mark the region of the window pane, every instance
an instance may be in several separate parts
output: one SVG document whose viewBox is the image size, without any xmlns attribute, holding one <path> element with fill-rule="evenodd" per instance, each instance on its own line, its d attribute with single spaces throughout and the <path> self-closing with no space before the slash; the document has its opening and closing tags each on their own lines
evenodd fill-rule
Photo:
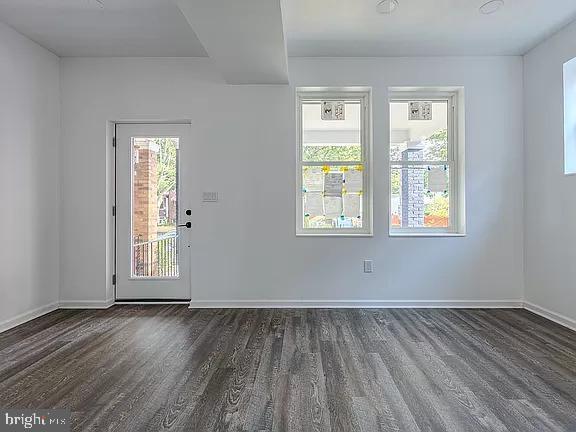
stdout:
<svg viewBox="0 0 576 432">
<path fill-rule="evenodd" d="M 303 228 L 310 229 L 355 228 L 362 228 L 363 218 L 362 210 L 363 196 L 363 166 L 350 167 L 336 166 L 326 166 L 322 167 L 303 167 L 302 176 L 303 191 L 302 195 L 303 205 Z"/>
<path fill-rule="evenodd" d="M 449 197 L 449 166 L 424 166 L 412 165 L 403 167 L 393 166 L 391 170 L 391 226 L 397 228 L 417 228 L 421 227 L 434 228 L 448 228 L 450 211 L 449 206 L 450 202 Z"/>
<path fill-rule="evenodd" d="M 361 105 L 359 101 L 345 101 L 344 106 L 344 120 L 322 120 L 322 103 L 318 102 L 302 102 L 302 137 L 303 149 L 302 160 L 309 162 L 323 162 L 362 161 L 361 140 Z"/>
<path fill-rule="evenodd" d="M 132 277 L 178 277 L 177 209 L 178 203 L 177 161 L 179 140 L 175 138 L 132 138 Z"/>
<path fill-rule="evenodd" d="M 448 105 L 447 101 L 428 102 L 424 101 L 395 101 L 390 103 L 390 157 L 392 161 L 409 160 L 448 161 Z M 412 118 L 420 118 L 410 120 L 412 112 Z"/>
</svg>

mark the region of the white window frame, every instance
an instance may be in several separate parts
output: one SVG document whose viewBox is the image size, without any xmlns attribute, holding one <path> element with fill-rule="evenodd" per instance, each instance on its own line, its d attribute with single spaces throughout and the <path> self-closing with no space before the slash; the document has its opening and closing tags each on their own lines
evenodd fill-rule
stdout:
<svg viewBox="0 0 576 432">
<path fill-rule="evenodd" d="M 422 100 L 436 102 L 448 102 L 448 161 L 392 161 L 390 157 L 390 138 L 391 124 L 388 129 L 389 138 L 388 143 L 388 179 L 389 183 L 388 200 L 389 236 L 421 236 L 425 237 L 460 236 L 466 236 L 465 220 L 464 151 L 464 92 L 462 87 L 438 88 L 393 88 L 389 89 L 388 108 L 392 102 L 402 102 Z M 392 226 L 392 211 L 391 207 L 392 186 L 391 182 L 392 174 L 392 166 L 400 166 L 405 165 L 448 166 L 450 179 L 449 196 L 450 207 L 449 224 L 448 228 L 426 227 L 417 227 L 405 228 Z"/>
<path fill-rule="evenodd" d="M 296 91 L 297 146 L 296 181 L 296 236 L 373 236 L 373 199 L 372 192 L 373 188 L 372 175 L 372 113 L 371 108 L 372 96 L 371 87 L 298 87 Z M 362 228 L 304 228 L 303 223 L 302 171 L 304 166 L 352 166 L 363 165 L 362 216 Z M 338 161 L 304 162 L 302 158 L 303 152 L 302 103 L 316 101 L 320 102 L 327 100 L 348 101 L 346 100 L 361 101 L 361 145 L 362 161 Z"/>
<path fill-rule="evenodd" d="M 576 134 L 575 130 L 576 122 L 576 57 L 563 64 L 563 81 L 564 103 L 564 175 L 576 175 Z"/>
</svg>

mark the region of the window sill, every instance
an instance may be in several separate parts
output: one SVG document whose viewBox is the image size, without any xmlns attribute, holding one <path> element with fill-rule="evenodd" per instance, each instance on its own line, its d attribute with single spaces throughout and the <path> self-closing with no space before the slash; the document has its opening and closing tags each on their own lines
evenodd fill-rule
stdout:
<svg viewBox="0 0 576 432">
<path fill-rule="evenodd" d="M 297 232 L 296 235 L 298 237 L 374 237 L 373 233 L 362 232 L 358 233 L 353 233 L 349 232 L 343 233 L 323 233 L 313 232 L 309 233 L 303 232 Z"/>
<path fill-rule="evenodd" d="M 430 233 L 422 232 L 389 232 L 389 237 L 465 237 L 468 235 L 465 233 L 461 233 L 439 232 L 428 232 Z"/>
</svg>

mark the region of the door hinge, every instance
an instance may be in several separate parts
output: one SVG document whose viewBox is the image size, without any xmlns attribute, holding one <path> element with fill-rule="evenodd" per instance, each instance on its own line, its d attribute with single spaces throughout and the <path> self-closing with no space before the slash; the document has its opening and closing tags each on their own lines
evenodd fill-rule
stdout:
<svg viewBox="0 0 576 432">
<path fill-rule="evenodd" d="M 116 215 L 116 207 L 114 204 L 112 207 L 112 216 L 115 217 Z"/>
<path fill-rule="evenodd" d="M 114 136 L 112 140 L 113 147 L 116 147 L 116 137 Z"/>
<path fill-rule="evenodd" d="M 116 274 L 113 274 L 112 277 L 112 284 L 115 285 L 116 285 Z"/>
</svg>

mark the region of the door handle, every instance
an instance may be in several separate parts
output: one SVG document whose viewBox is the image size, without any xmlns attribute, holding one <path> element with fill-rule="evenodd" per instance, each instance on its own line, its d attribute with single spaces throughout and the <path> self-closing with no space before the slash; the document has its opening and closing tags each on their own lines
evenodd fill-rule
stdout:
<svg viewBox="0 0 576 432">
<path fill-rule="evenodd" d="M 191 222 L 187 222 L 184 224 L 180 224 L 176 226 L 181 227 L 191 228 L 192 225 Z"/>
</svg>

